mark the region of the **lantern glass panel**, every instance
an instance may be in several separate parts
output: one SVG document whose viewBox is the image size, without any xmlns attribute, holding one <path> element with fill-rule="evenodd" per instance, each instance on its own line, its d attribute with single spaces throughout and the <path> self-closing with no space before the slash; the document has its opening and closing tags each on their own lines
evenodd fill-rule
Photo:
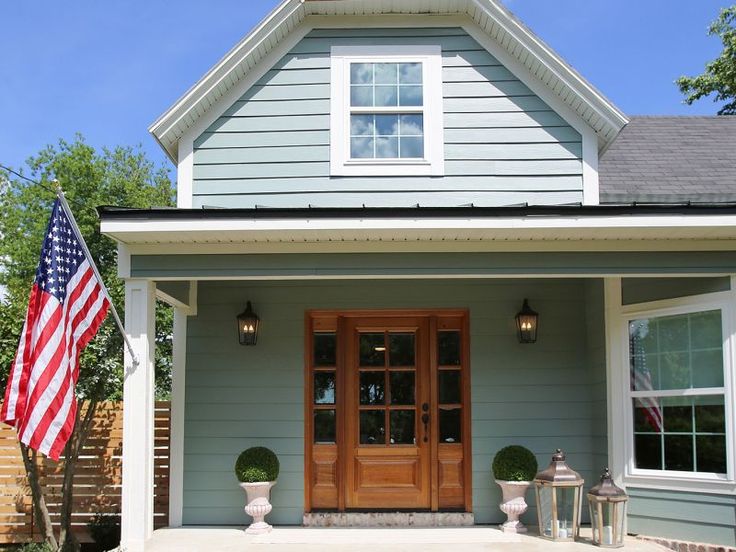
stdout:
<svg viewBox="0 0 736 552">
<path fill-rule="evenodd" d="M 624 534 L 624 529 L 626 514 L 626 501 L 616 502 L 613 506 L 616 510 L 615 522 L 613 525 L 615 529 L 615 544 L 619 545 L 623 545 Z"/>
<path fill-rule="evenodd" d="M 574 538 L 574 529 L 576 520 L 575 505 L 575 498 L 578 491 L 578 487 L 557 487 L 557 514 L 559 526 L 558 537 L 562 539 L 570 538 Z"/>
<path fill-rule="evenodd" d="M 553 523 L 553 502 L 552 498 L 554 491 L 553 487 L 546 486 L 538 487 L 539 509 L 540 523 L 543 530 L 543 535 L 550 538 L 554 537 L 552 529 Z"/>
<path fill-rule="evenodd" d="M 590 500 L 589 504 L 590 506 L 590 515 L 593 543 L 601 543 L 601 537 L 599 533 L 599 518 L 603 516 L 599 516 L 599 503 L 594 500 Z"/>
</svg>

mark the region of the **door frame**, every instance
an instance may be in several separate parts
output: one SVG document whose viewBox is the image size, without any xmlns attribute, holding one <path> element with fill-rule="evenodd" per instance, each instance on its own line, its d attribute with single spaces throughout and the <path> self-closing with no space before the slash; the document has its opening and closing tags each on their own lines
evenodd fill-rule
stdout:
<svg viewBox="0 0 736 552">
<path fill-rule="evenodd" d="M 472 512 L 472 474 L 471 409 L 469 309 L 376 309 L 366 310 L 315 309 L 305 311 L 304 360 L 304 464 L 305 512 L 320 510 L 346 512 L 346 442 L 345 415 L 339 411 L 345 408 L 346 400 L 344 383 L 347 369 L 346 348 L 344 344 L 347 322 L 351 318 L 427 317 L 429 324 L 429 334 L 430 389 L 433 407 L 439 411 L 438 386 L 437 333 L 445 329 L 457 329 L 461 332 L 462 452 L 462 467 L 459 474 L 462 478 L 462 507 L 442 508 L 440 504 L 440 443 L 432 442 L 430 449 L 430 497 L 431 511 L 457 511 Z M 337 336 L 336 369 L 337 390 L 335 399 L 336 421 L 336 441 L 334 445 L 318 445 L 313 443 L 313 384 L 311 360 L 313 355 L 313 333 L 321 331 L 335 332 Z M 320 478 L 326 473 L 334 478 L 334 489 L 316 482 L 315 477 Z M 431 435 L 439 436 L 439 416 L 433 415 L 431 419 Z"/>
</svg>

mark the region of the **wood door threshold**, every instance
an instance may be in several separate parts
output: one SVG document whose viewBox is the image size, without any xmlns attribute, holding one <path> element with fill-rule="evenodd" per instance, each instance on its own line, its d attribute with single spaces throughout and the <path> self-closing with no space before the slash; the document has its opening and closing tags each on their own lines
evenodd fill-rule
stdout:
<svg viewBox="0 0 736 552">
<path fill-rule="evenodd" d="M 475 525 L 473 512 L 387 512 L 319 512 L 305 513 L 303 517 L 303 526 L 308 527 L 466 527 Z"/>
</svg>

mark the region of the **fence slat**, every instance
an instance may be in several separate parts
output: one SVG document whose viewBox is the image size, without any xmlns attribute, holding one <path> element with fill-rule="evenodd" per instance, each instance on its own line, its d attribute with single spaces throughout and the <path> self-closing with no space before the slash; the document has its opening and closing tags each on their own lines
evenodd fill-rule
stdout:
<svg viewBox="0 0 736 552">
<path fill-rule="evenodd" d="M 87 524 L 97 512 L 119 513 L 121 505 L 122 437 L 123 403 L 108 401 L 99 406 L 90 434 L 77 462 L 74 493 L 73 528 L 82 543 L 90 540 Z M 15 429 L 0 422 L 0 544 L 22 543 L 41 540 L 34 519 L 31 496 Z M 168 526 L 170 402 L 157 401 L 155 407 L 155 441 L 156 453 L 154 461 L 154 524 L 155 528 Z M 60 514 L 60 490 L 63 478 L 63 465 L 44 458 L 39 460 L 40 481 L 45 488 L 52 523 L 57 527 Z"/>
</svg>

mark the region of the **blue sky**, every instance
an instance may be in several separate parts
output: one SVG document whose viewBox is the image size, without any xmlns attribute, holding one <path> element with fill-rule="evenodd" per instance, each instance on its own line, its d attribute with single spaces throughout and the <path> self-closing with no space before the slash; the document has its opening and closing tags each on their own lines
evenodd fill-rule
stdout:
<svg viewBox="0 0 736 552">
<path fill-rule="evenodd" d="M 207 2 L 146 0 L 5 1 L 0 3 L 0 143 L 0 163 L 17 167 L 45 145 L 81 132 L 92 145 L 141 144 L 156 162 L 165 162 L 165 156 L 147 132 L 148 126 L 275 5 L 277 0 L 211 0 Z M 691 107 L 684 106 L 673 80 L 682 74 L 696 74 L 721 51 L 720 40 L 706 36 L 707 25 L 730 0 L 506 0 L 507 5 L 534 31 L 628 114 L 714 114 L 718 107 L 707 99 Z"/>
</svg>

